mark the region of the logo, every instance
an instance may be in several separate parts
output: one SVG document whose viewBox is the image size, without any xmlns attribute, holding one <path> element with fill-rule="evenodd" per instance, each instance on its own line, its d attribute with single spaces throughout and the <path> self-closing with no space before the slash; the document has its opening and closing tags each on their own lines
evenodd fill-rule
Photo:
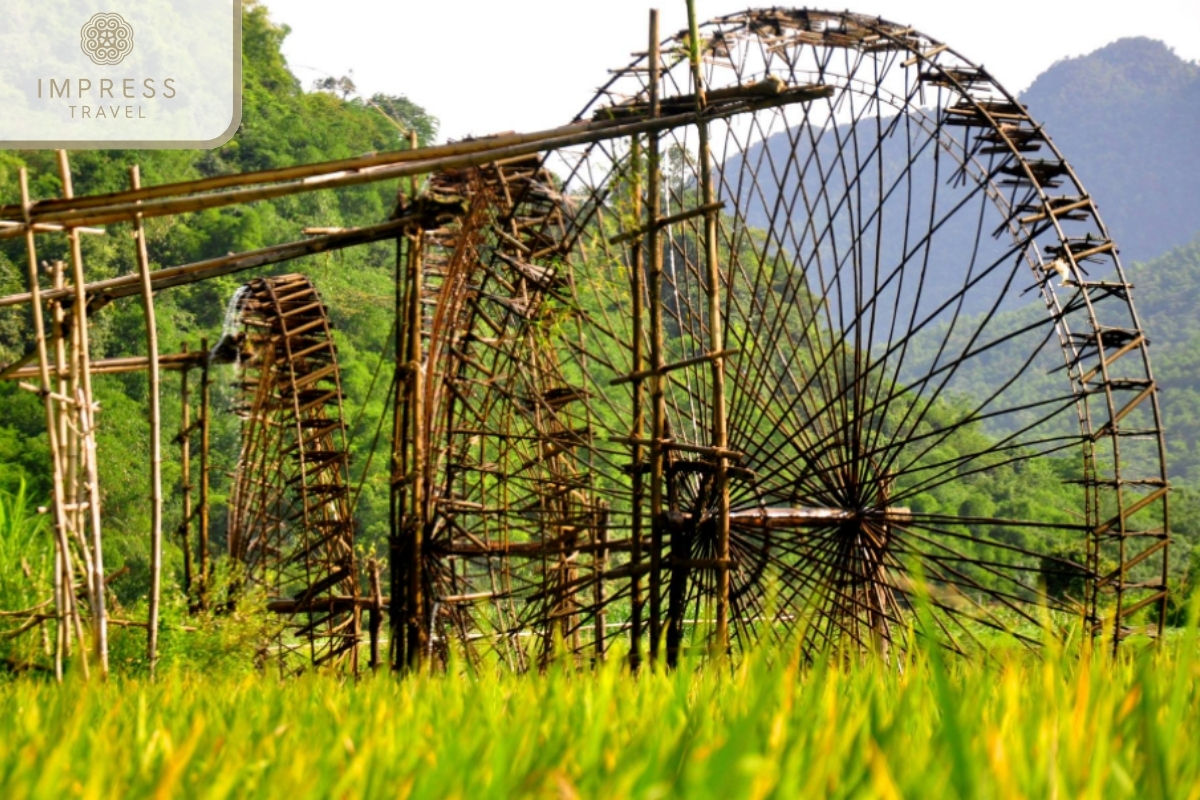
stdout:
<svg viewBox="0 0 1200 800">
<path fill-rule="evenodd" d="M 118 13 L 97 13 L 81 28 L 81 49 L 96 65 L 117 65 L 133 50 L 133 29 Z"/>
<path fill-rule="evenodd" d="M 211 148 L 225 143 L 235 134 L 241 119 L 242 56 L 241 30 L 242 0 L 0 0 L 0 149 L 161 148 Z"/>
</svg>

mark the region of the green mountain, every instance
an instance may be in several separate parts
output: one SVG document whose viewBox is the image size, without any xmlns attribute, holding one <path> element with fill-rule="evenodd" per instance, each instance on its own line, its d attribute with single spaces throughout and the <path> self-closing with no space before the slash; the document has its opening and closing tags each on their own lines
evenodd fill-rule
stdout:
<svg viewBox="0 0 1200 800">
<path fill-rule="evenodd" d="M 1200 145 L 1200 65 L 1182 60 L 1163 43 L 1145 38 L 1124 38 L 1085 56 L 1059 61 L 1039 76 L 1021 97 L 1035 118 L 1041 121 L 1098 203 L 1104 219 L 1125 260 L 1142 260 L 1163 254 L 1171 248 L 1188 243 L 1200 230 Z"/>
</svg>

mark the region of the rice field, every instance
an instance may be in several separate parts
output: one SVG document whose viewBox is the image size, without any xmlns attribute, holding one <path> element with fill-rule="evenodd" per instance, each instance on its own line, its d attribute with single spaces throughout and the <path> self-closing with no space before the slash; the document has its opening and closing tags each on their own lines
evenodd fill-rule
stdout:
<svg viewBox="0 0 1200 800">
<path fill-rule="evenodd" d="M 619 652 L 597 670 L 560 665 L 534 676 L 472 670 L 464 661 L 436 674 L 366 676 L 356 681 L 320 673 L 287 682 L 253 670 L 247 655 L 262 637 L 261 620 L 238 614 L 189 621 L 191 633 L 182 631 L 183 603 L 168 607 L 162 641 L 162 670 L 156 683 L 144 678 L 144 631 L 114 629 L 112 680 L 84 682 L 75 664 L 60 686 L 44 670 L 0 677 L 0 798 L 506 798 L 510 797 L 687 798 L 835 797 L 840 798 L 1200 798 L 1200 638 L 1195 624 L 1159 645 L 1126 646 L 1116 659 L 1074 637 L 1037 655 L 1025 650 L 993 650 L 993 656 L 949 657 L 932 646 L 888 666 L 877 660 L 807 663 L 786 649 L 760 650 L 726 663 L 692 662 L 674 671 L 645 669 L 633 676 Z M 34 556 L 42 524 L 20 494 L 0 499 L 0 597 L 9 608 L 29 606 L 48 566 Z M 9 656 L 40 647 L 35 638 L 6 639 Z"/>
<path fill-rule="evenodd" d="M 554 668 L 539 676 L 472 675 L 463 671 L 398 679 L 384 673 L 354 682 L 318 675 L 287 682 L 254 674 L 237 676 L 175 670 L 156 681 L 116 678 L 106 684 L 15 679 L 0 684 L 0 798 L 488 798 L 492 797 L 711 798 L 801 797 L 1200 798 L 1200 666 L 1194 633 L 1119 659 L 1069 648 L 1037 657 L 1016 653 L 988 662 L 915 653 L 901 669 L 876 663 L 803 665 L 784 652 L 759 652 L 730 665 L 691 665 L 673 672 L 646 670 L 633 677 L 615 659 L 597 672 Z"/>
</svg>

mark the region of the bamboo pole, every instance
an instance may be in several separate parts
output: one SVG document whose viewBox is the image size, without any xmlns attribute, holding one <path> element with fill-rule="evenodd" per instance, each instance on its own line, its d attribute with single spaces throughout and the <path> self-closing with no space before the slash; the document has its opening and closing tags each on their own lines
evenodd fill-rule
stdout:
<svg viewBox="0 0 1200 800">
<path fill-rule="evenodd" d="M 547 151 L 688 125 L 697 122 L 694 111 L 631 121 L 622 119 L 579 122 L 542 132 L 476 140 L 414 151 L 397 151 L 381 166 L 371 166 L 372 156 L 339 170 L 329 164 L 290 168 L 311 175 L 306 179 L 254 188 L 179 197 L 163 196 L 153 200 L 122 193 L 93 198 L 91 205 L 66 205 L 53 201 L 42 201 L 34 211 L 34 222 L 57 221 L 77 227 L 132 220 L 139 212 L 146 218 L 185 213 L 276 198 L 316 190 L 331 189 L 466 168 Z M 829 96 L 830 86 L 795 87 L 765 97 L 750 90 L 722 105 L 718 113 L 739 114 Z M 21 235 L 19 229 L 0 229 L 0 240 Z M 13 211 L 6 207 L 0 213 L 6 215 Z M 262 182 L 260 172 L 255 179 Z M 195 191 L 191 184 L 186 191 Z"/>
<path fill-rule="evenodd" d="M 109 670 L 108 656 L 107 623 L 98 468 L 96 457 L 94 405 L 90 367 L 90 350 L 87 303 L 81 246 L 78 231 L 68 227 L 68 236 L 71 253 L 74 295 L 73 318 L 76 341 L 78 386 L 75 395 L 79 416 L 80 457 L 85 475 L 84 485 L 91 532 L 89 567 L 92 575 L 90 583 L 94 640 L 93 645 L 101 676 L 107 678 Z M 65 198 L 73 198 L 73 184 L 66 150 L 58 150 L 57 159 Z"/>
<path fill-rule="evenodd" d="M 412 422 L 410 428 L 412 455 L 411 469 L 414 476 L 409 489 L 411 516 L 409 525 L 411 541 L 409 552 L 409 604 L 408 655 L 410 668 L 419 669 L 426 645 L 425 608 L 422 565 L 425 521 L 424 492 L 426 481 L 424 469 L 425 435 L 423 394 L 424 390 L 424 367 L 422 349 L 422 321 L 423 231 L 417 231 L 417 240 L 410 259 L 409 323 L 408 354 L 411 395 L 410 415 Z"/>
<path fill-rule="evenodd" d="M 664 340 L 661 296 L 663 276 L 663 264 L 657 220 L 660 212 L 660 143 L 657 133 L 648 136 L 647 234 L 646 238 L 649 266 L 649 314 L 651 330 L 650 345 L 651 368 L 655 371 L 651 379 L 652 421 L 652 443 L 650 447 L 651 482 L 651 541 L 649 587 L 650 621 L 649 630 L 650 638 L 649 649 L 651 662 L 657 660 L 662 634 L 661 599 L 663 528 L 662 524 L 664 481 L 663 467 L 664 453 L 661 442 L 664 438 L 665 414 L 664 378 L 661 371 L 664 364 Z M 659 86 L 661 79 L 661 62 L 658 9 L 651 9 L 649 40 L 649 102 L 651 119 L 659 115 Z"/>
<path fill-rule="evenodd" d="M 596 515 L 597 521 L 595 535 L 597 549 L 593 556 L 594 584 L 593 602 L 596 609 L 594 620 L 595 661 L 598 665 L 605 660 L 605 639 L 606 623 L 604 582 L 603 577 L 607 569 L 608 512 L 608 503 L 601 500 Z"/>
<path fill-rule="evenodd" d="M 199 509 L 200 517 L 198 551 L 198 579 L 200 591 L 200 606 L 202 610 L 208 610 L 209 574 L 209 490 L 210 486 L 209 473 L 210 441 L 210 379 L 209 360 L 206 356 L 201 364 L 200 411 L 200 486 Z M 200 342 L 201 351 L 207 356 L 209 352 L 207 338 L 202 338 Z"/>
<path fill-rule="evenodd" d="M 369 588 L 371 595 L 368 617 L 369 647 L 369 668 L 373 671 L 377 670 L 379 665 L 379 641 L 383 615 L 383 603 L 379 563 L 375 558 L 371 558 L 368 563 L 368 570 Z"/>
<path fill-rule="evenodd" d="M 176 198 L 224 189 L 292 181 L 308 182 L 310 186 L 317 180 L 329 176 L 415 163 L 417 168 L 404 175 L 418 175 L 447 168 L 427 164 L 450 158 L 479 156 L 476 160 L 458 166 L 474 166 L 506 157 L 495 153 L 523 146 L 533 146 L 536 153 L 546 139 L 555 139 L 578 132 L 594 133 L 628 126 L 627 122 L 604 120 L 590 122 L 583 121 L 530 133 L 481 138 L 421 149 L 400 150 L 354 158 L 201 179 L 79 199 L 73 203 L 46 201 L 37 204 L 33 217 L 39 222 L 43 216 L 56 219 L 98 209 L 120 209 L 119 213 L 136 213 L 134 207 L 138 202 Z M 7 216 L 19 210 L 12 207 L 0 207 L 0 216 Z"/>
<path fill-rule="evenodd" d="M 134 231 L 143 302 L 148 350 L 150 407 L 149 411 L 151 454 L 151 501 L 152 505 L 151 550 L 151 583 L 147 627 L 147 657 L 150 676 L 154 677 L 156 671 L 159 609 L 161 590 L 162 550 L 162 469 L 159 352 L 151 275 L 144 223 L 140 214 L 134 219 Z M 130 182 L 133 190 L 140 189 L 140 167 L 134 165 L 129 168 Z"/>
<path fill-rule="evenodd" d="M 38 357 L 40 377 L 40 389 L 46 418 L 48 438 L 52 461 L 52 499 L 56 545 L 61 562 L 61 554 L 68 552 L 69 545 L 66 533 L 66 519 L 63 498 L 63 479 L 59 435 L 58 415 L 51 391 L 48 354 L 38 272 L 36 244 L 32 228 L 27 228 L 26 239 L 28 262 L 28 277 L 33 301 L 31 305 L 34 324 L 35 344 Z M 56 587 L 59 591 L 56 597 L 56 614 L 61 618 L 65 616 L 66 604 L 62 586 L 71 584 L 71 575 L 66 575 L 65 580 Z M 21 167 L 19 174 L 20 189 L 23 208 L 28 208 L 30 204 L 27 170 Z M 61 682 L 62 674 L 61 659 L 56 657 L 55 678 Z"/>
<path fill-rule="evenodd" d="M 329 174 L 456 155 L 483 153 L 499 148 L 538 141 L 565 130 L 575 130 L 585 126 L 595 130 L 613 126 L 612 120 L 598 123 L 579 122 L 536 132 L 487 137 L 425 148 L 416 153 L 411 145 L 416 131 L 411 131 L 408 139 L 409 149 L 386 152 L 352 158 L 220 176 L 146 187 L 137 191 L 122 191 L 78 199 L 75 203 L 57 203 L 45 201 L 35 204 L 35 211 L 94 208 L 118 203 L 188 195 L 209 191 L 323 176 Z M 20 211 L 15 206 L 0 207 L 0 216 L 6 216 Z"/>
<path fill-rule="evenodd" d="M 71 414 L 63 414 L 67 429 L 65 486 L 67 509 L 68 555 L 72 539 L 78 547 L 79 567 L 83 574 L 85 595 L 90 600 L 94 595 L 94 571 L 92 567 L 91 550 L 85 536 L 87 524 L 86 505 L 80 502 L 83 461 L 82 452 L 82 420 L 77 410 L 73 406 Z M 80 376 L 81 362 L 78 326 L 71 316 L 67 379 L 68 397 L 78 397 L 81 387 Z M 72 617 L 72 624 L 79 647 L 80 662 L 85 679 L 90 677 L 89 653 L 79 601 L 72 587 L 69 593 Z M 66 573 L 74 576 L 73 568 Z"/>
<path fill-rule="evenodd" d="M 632 415 L 631 438 L 634 442 L 631 452 L 632 486 L 632 502 L 631 537 L 632 541 L 630 586 L 631 590 L 630 639 L 630 666 L 635 670 L 640 666 L 643 613 L 641 573 L 644 485 L 642 470 L 643 457 L 642 446 L 639 442 L 643 436 L 645 388 L 642 378 L 634 378 L 632 390 Z M 632 249 L 633 263 L 631 280 L 632 308 L 632 371 L 635 376 L 644 372 L 643 338 L 645 247 L 640 237 Z M 631 139 L 631 158 L 633 163 L 631 192 L 633 219 L 640 219 L 642 214 L 641 148 L 639 136 Z"/>
<path fill-rule="evenodd" d="M 73 575 L 69 567 L 69 551 L 59 547 L 59 537 L 55 537 L 54 587 L 56 628 L 54 655 L 55 678 L 58 683 L 62 681 L 64 658 L 69 657 L 70 624 L 68 616 L 74 594 L 67 589 L 73 585 Z M 61 303 L 54 302 L 50 304 L 52 311 L 52 340 L 57 378 L 57 395 L 69 397 L 65 369 L 67 356 L 64 339 L 64 325 L 65 315 Z M 68 415 L 63 408 L 57 415 L 58 444 L 61 454 L 69 438 Z M 52 288 L 61 289 L 64 283 L 64 263 L 60 260 L 55 260 L 52 265 Z M 64 470 L 64 501 L 66 497 L 66 475 Z M 65 527 L 70 523 L 65 515 L 62 523 Z M 63 537 L 69 544 L 69 537 Z"/>
<path fill-rule="evenodd" d="M 712 374 L 712 446 L 719 452 L 729 449 L 726 412 L 724 357 L 720 354 L 724 351 L 717 235 L 717 213 L 708 122 L 703 120 L 706 103 L 695 0 L 687 0 L 691 68 L 694 87 L 699 145 L 701 204 L 709 210 L 704 217 L 704 255 L 708 308 L 709 352 L 715 354 L 710 362 Z M 728 460 L 722 455 L 717 455 L 714 479 L 718 510 L 717 517 L 718 549 L 715 648 L 722 657 L 728 649 L 729 636 L 728 631 L 730 580 L 729 568 L 730 550 L 730 501 L 728 479 Z"/>
<path fill-rule="evenodd" d="M 389 483 L 389 532 L 388 555 L 390 571 L 390 586 L 389 627 L 390 631 L 389 664 L 393 670 L 398 670 L 405 662 L 405 640 L 403 620 L 406 578 L 403 543 L 404 482 L 408 473 L 407 451 L 404 445 L 406 427 L 404 393 L 408 392 L 407 377 L 405 369 L 406 340 L 408 325 L 404 293 L 408 250 L 412 247 L 411 237 L 397 237 L 394 277 L 394 312 L 396 333 L 394 344 L 394 395 Z"/>
<path fill-rule="evenodd" d="M 181 465 L 181 484 L 182 518 L 179 530 L 184 561 L 184 580 L 183 585 L 185 596 L 190 597 L 192 588 L 192 559 L 190 535 L 192 525 L 191 460 L 191 418 L 189 377 L 190 369 L 186 367 L 181 371 L 180 384 L 181 412 L 181 431 L 179 437 Z M 182 348 L 184 355 L 188 354 L 189 345 L 184 343 Z"/>
<path fill-rule="evenodd" d="M 156 291 L 250 269 L 283 262 L 301 257 L 392 238 L 407 226 L 411 226 L 417 215 L 413 214 L 383 223 L 344 230 L 336 233 L 306 239 L 158 270 L 151 274 L 153 287 Z M 140 277 L 134 274 L 91 283 L 85 287 L 87 295 L 110 300 L 140 293 Z M 0 307 L 24 304 L 30 301 L 29 292 L 0 297 Z M 71 296 L 74 292 L 73 287 L 43 293 L 44 299 L 58 299 Z"/>
<path fill-rule="evenodd" d="M 78 599 L 74 591 L 74 569 L 71 563 L 70 542 L 72 535 L 78 543 L 87 598 L 93 597 L 94 577 L 90 549 L 84 537 L 86 524 L 83 504 L 79 502 L 81 470 L 81 422 L 76 412 L 76 422 L 72 424 L 70 411 L 60 415 L 66 443 L 65 488 L 65 499 L 69 510 L 67 516 L 67 548 L 64 552 L 65 575 L 70 576 L 66 600 L 70 603 L 71 622 L 79 648 L 80 665 L 85 679 L 90 677 L 89 656 Z M 79 327 L 76 316 L 72 314 L 69 332 L 71 340 L 68 354 L 64 354 L 66 366 L 66 396 L 77 397 L 80 390 L 80 371 L 82 362 Z M 66 196 L 71 181 L 64 151 L 58 158 L 60 170 L 66 176 L 61 182 Z M 60 291 L 66 287 L 56 285 L 55 290 Z"/>
<path fill-rule="evenodd" d="M 96 360 L 91 362 L 91 371 L 92 375 L 109 374 L 123 374 L 147 370 L 150 365 L 150 358 L 143 356 L 121 357 Z M 189 370 L 199 365 L 202 359 L 200 352 L 180 352 L 182 353 L 160 354 L 158 361 L 160 370 L 173 371 Z M 5 380 L 21 380 L 36 379 L 39 373 L 36 365 L 24 366 L 0 377 Z M 53 374 L 68 379 L 71 374 L 69 366 L 65 368 L 56 368 Z"/>
</svg>

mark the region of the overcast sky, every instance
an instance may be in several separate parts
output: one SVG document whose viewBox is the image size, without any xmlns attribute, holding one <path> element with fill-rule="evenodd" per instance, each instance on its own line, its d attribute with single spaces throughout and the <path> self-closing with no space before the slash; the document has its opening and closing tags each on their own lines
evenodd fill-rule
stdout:
<svg viewBox="0 0 1200 800">
<path fill-rule="evenodd" d="M 684 0 L 335 0 L 265 0 L 274 20 L 293 29 L 283 45 L 289 64 L 307 88 L 317 77 L 350 73 L 362 93 L 404 94 L 441 120 L 440 139 L 547 128 L 570 121 L 607 77 L 607 69 L 628 63 L 630 52 L 646 48 L 648 8 L 660 7 L 663 37 L 687 27 Z M 1010 90 L 1019 92 L 1058 59 L 1085 54 L 1125 36 L 1147 36 L 1164 41 L 1186 60 L 1200 60 L 1200 0 L 1142 0 L 1118 4 L 1109 0 L 1007 0 L 1003 4 L 969 0 L 856 0 L 852 9 L 909 25 L 951 45 L 966 57 L 984 65 Z M 741 10 L 750 5 L 787 5 L 779 0 L 697 0 L 701 20 Z"/>
</svg>

